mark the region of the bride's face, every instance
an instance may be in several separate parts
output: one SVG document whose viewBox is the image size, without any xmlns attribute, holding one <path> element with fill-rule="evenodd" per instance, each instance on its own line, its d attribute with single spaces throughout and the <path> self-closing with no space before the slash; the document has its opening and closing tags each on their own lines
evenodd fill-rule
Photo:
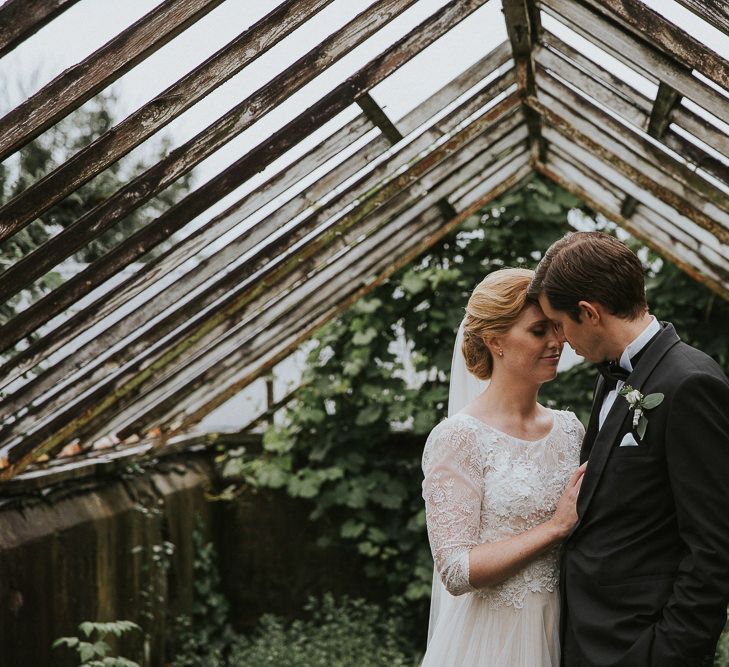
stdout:
<svg viewBox="0 0 729 667">
<path fill-rule="evenodd" d="M 563 345 L 554 326 L 538 305 L 528 305 L 505 336 L 499 338 L 495 347 L 498 356 L 498 349 L 503 350 L 503 356 L 498 357 L 507 372 L 526 376 L 538 383 L 542 383 L 551 380 L 555 377 Z"/>
</svg>

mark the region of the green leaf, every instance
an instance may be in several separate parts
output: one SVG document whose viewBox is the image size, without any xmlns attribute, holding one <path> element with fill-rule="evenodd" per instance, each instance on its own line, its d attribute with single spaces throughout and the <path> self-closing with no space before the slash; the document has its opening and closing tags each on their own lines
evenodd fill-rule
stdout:
<svg viewBox="0 0 729 667">
<path fill-rule="evenodd" d="M 358 332 L 353 336 L 352 341 L 356 345 L 364 346 L 369 344 L 378 334 L 377 330 L 371 327 L 363 331 Z"/>
<path fill-rule="evenodd" d="M 428 286 L 427 280 L 417 273 L 413 272 L 409 272 L 402 278 L 401 285 L 404 290 L 412 295 L 415 295 L 423 291 Z"/>
<path fill-rule="evenodd" d="M 652 393 L 645 396 L 642 402 L 642 407 L 645 409 L 652 409 L 656 407 L 662 403 L 664 399 L 664 393 Z"/>
<path fill-rule="evenodd" d="M 360 521 L 349 519 L 341 526 L 340 533 L 341 537 L 346 538 L 358 538 L 366 529 L 366 524 Z"/>
<path fill-rule="evenodd" d="M 645 415 L 641 415 L 637 426 L 636 431 L 640 439 L 643 440 L 648 425 L 648 421 Z"/>
<path fill-rule="evenodd" d="M 378 404 L 369 404 L 359 411 L 355 420 L 356 425 L 363 426 L 371 424 L 377 421 L 380 417 L 382 413 L 382 406 Z"/>
</svg>

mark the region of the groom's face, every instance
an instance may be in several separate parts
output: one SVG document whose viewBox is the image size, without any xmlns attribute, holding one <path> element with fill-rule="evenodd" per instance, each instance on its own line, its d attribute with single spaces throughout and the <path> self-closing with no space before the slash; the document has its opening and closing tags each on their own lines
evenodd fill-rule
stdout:
<svg viewBox="0 0 729 667">
<path fill-rule="evenodd" d="M 539 302 L 544 313 L 554 324 L 561 342 L 568 342 L 575 352 L 589 361 L 596 363 L 604 360 L 605 355 L 601 338 L 595 327 L 586 322 L 584 317 L 577 323 L 567 312 L 554 309 L 545 295 L 540 293 Z"/>
</svg>

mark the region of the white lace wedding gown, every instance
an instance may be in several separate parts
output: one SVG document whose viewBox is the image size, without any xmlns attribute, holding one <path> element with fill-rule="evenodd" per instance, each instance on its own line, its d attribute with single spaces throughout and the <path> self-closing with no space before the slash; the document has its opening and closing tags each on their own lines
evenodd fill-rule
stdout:
<svg viewBox="0 0 729 667">
<path fill-rule="evenodd" d="M 430 433 L 423 453 L 423 486 L 428 534 L 436 568 L 445 587 L 436 619 L 431 615 L 430 637 L 422 667 L 558 667 L 560 656 L 559 637 L 558 548 L 552 549 L 500 584 L 476 590 L 469 584 L 469 551 L 474 545 L 500 540 L 518 534 L 547 520 L 553 513 L 567 482 L 579 464 L 579 454 L 584 428 L 572 412 L 552 411 L 554 419 L 551 432 L 539 441 L 526 441 L 508 435 L 467 414 L 457 413 L 442 421 Z"/>
</svg>

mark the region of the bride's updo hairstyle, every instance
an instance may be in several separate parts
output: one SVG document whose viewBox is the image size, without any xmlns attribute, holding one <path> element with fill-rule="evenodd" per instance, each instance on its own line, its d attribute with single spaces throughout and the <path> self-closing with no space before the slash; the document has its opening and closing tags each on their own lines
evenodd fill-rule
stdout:
<svg viewBox="0 0 729 667">
<path fill-rule="evenodd" d="M 527 269 L 505 268 L 491 273 L 479 283 L 470 296 L 466 309 L 462 350 L 468 371 L 479 379 L 485 380 L 491 377 L 493 370 L 493 358 L 491 352 L 484 342 L 484 338 L 491 338 L 503 335 L 510 329 L 525 307 L 535 301 L 527 298 L 528 288 L 534 275 L 533 271 Z"/>
</svg>

